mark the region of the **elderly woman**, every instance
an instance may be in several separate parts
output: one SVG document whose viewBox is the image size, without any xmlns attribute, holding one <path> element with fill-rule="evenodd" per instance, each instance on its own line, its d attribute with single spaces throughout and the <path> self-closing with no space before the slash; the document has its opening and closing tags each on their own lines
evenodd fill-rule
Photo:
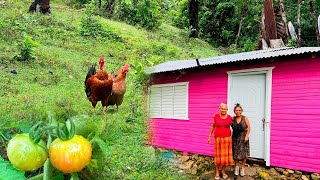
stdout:
<svg viewBox="0 0 320 180">
<path fill-rule="evenodd" d="M 234 173 L 237 177 L 239 174 L 239 170 L 240 172 L 240 176 L 245 176 L 245 171 L 244 171 L 246 159 L 250 154 L 249 142 L 250 124 L 248 119 L 246 116 L 242 115 L 243 109 L 240 104 L 236 104 L 234 108 L 234 112 L 236 116 L 233 117 L 232 124 L 233 133 L 232 136 L 232 146 L 233 158 L 235 162 L 235 171 Z M 237 161 L 241 161 L 241 171 L 239 167 L 239 162 Z"/>
<path fill-rule="evenodd" d="M 222 103 L 221 103 L 219 107 L 219 114 L 215 114 L 213 120 L 212 126 L 209 135 L 208 139 L 208 143 L 212 142 L 211 141 L 212 134 L 214 131 L 214 154 L 215 158 L 214 160 L 216 172 L 215 177 L 216 180 L 220 179 L 219 168 L 220 166 L 222 171 L 221 172 L 223 179 L 227 179 L 229 177 L 228 176 L 225 171 L 225 167 L 233 164 L 232 153 L 232 143 L 230 126 L 232 122 L 232 118 L 231 116 L 227 114 L 228 109 L 226 104 Z"/>
</svg>

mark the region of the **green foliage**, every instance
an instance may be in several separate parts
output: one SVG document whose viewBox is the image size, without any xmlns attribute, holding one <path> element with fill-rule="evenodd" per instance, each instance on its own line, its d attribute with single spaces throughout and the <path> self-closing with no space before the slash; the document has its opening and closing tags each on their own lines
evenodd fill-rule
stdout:
<svg viewBox="0 0 320 180">
<path fill-rule="evenodd" d="M 144 68 L 143 64 L 137 61 L 134 61 L 133 63 L 133 67 L 135 75 L 136 86 L 140 86 L 141 85 L 145 86 L 147 85 L 146 82 L 147 81 L 149 77 L 146 73 L 146 69 Z M 150 65 L 152 66 L 152 64 L 150 61 Z"/>
<path fill-rule="evenodd" d="M 288 47 L 296 47 L 297 43 L 294 39 L 290 39 L 287 44 Z"/>
<path fill-rule="evenodd" d="M 76 127 L 76 134 L 78 135 L 82 135 L 82 136 L 87 138 L 88 137 L 90 133 L 94 132 L 98 134 L 99 134 L 103 131 L 105 127 L 105 123 L 106 123 L 104 119 L 102 119 L 99 117 L 84 115 L 78 115 L 70 118 L 75 123 Z"/>
<path fill-rule="evenodd" d="M 82 17 L 81 24 L 80 33 L 83 37 L 87 37 L 98 38 L 96 37 L 104 38 L 110 40 L 118 41 L 122 41 L 121 37 L 117 34 L 111 31 L 110 29 L 106 28 L 103 27 L 99 19 L 95 16 L 94 16 L 92 3 L 86 6 L 87 8 L 86 15 L 83 19 Z"/>
<path fill-rule="evenodd" d="M 19 44 L 19 48 L 18 46 L 20 52 L 19 54 L 14 56 L 14 59 L 20 61 L 28 61 L 36 59 L 36 56 L 34 56 L 34 52 L 33 48 L 39 46 L 39 43 L 36 42 L 32 40 L 30 36 L 26 35 L 23 43 Z"/>
<path fill-rule="evenodd" d="M 310 8 L 309 4 L 310 0 L 305 0 L 307 1 L 301 1 L 301 10 L 300 8 L 301 14 L 301 20 L 300 18 L 301 26 L 301 38 L 302 40 L 301 45 L 304 46 L 317 46 L 316 35 L 316 26 L 313 22 L 312 17 L 310 14 Z M 284 1 L 284 4 L 286 8 L 287 14 L 287 20 L 292 22 L 294 26 L 296 34 L 298 34 L 297 14 L 298 10 L 298 1 L 288 0 L 289 1 Z M 320 6 L 320 1 L 316 0 L 314 3 L 315 13 L 316 17 L 319 15 L 320 11 L 319 4 Z M 292 41 L 288 43 L 290 44 L 288 45 L 292 45 Z"/>
<path fill-rule="evenodd" d="M 92 1 L 93 0 L 65 0 L 65 2 L 66 4 L 75 8 L 81 8 L 86 7 L 84 6 Z"/>
<path fill-rule="evenodd" d="M 239 51 L 253 50 L 258 42 L 260 34 L 259 29 L 261 18 L 261 11 L 264 5 L 258 0 L 229 0 L 225 1 L 219 0 L 207 0 L 205 1 L 200 1 L 199 22 L 199 32 L 200 38 L 208 42 L 217 47 L 230 47 L 235 48 Z M 102 1 L 103 8 L 97 10 L 97 0 L 67 0 L 81 5 L 90 3 L 94 4 L 95 10 L 95 14 L 107 14 L 107 17 L 120 20 L 131 24 L 143 27 L 147 29 L 153 29 L 157 27 L 163 22 L 169 23 L 186 30 L 186 36 L 188 36 L 189 24 L 188 0 L 158 0 L 154 1 L 148 0 L 124 0 L 120 1 L 112 0 L 108 0 L 114 7 L 116 11 L 116 16 L 109 13 L 105 6 L 108 1 Z M 305 1 L 301 1 L 301 30 L 302 46 L 317 46 L 316 37 L 316 27 L 310 15 L 310 8 L 309 4 L 310 0 Z M 298 29 L 297 20 L 297 1 L 290 0 L 284 2 L 287 20 L 293 22 L 297 34 Z M 320 11 L 320 0 L 314 1 L 315 14 L 318 15 Z M 8 24 L 14 24 L 18 26 L 15 22 L 8 22 L 11 20 L 6 20 L 0 23 L 0 27 L 8 27 Z M 276 13 L 279 11 L 279 1 L 275 0 L 273 5 Z M 15 33 L 17 29 L 25 27 L 7 28 L 9 33 Z M 239 25 L 241 24 L 241 29 L 238 37 Z M 2 31 L 1 34 L 7 31 Z"/>
<path fill-rule="evenodd" d="M 189 27 L 189 20 L 188 7 L 187 2 L 188 4 L 188 0 L 182 0 L 175 3 L 178 4 L 174 7 L 172 9 L 169 14 L 169 16 L 174 25 L 180 28 L 184 29 Z"/>
<path fill-rule="evenodd" d="M 126 0 L 124 1 L 120 1 L 118 8 L 117 14 L 119 19 L 133 25 L 139 25 L 147 29 L 153 29 L 159 27 L 161 23 L 159 11 L 159 5 L 157 1 L 149 0 Z"/>
<path fill-rule="evenodd" d="M 244 52 L 250 51 L 254 51 L 256 48 L 256 43 L 250 39 L 249 38 L 247 39 L 243 39 L 240 43 L 240 47 L 242 47 L 241 51 L 246 51 Z"/>
<path fill-rule="evenodd" d="M 225 46 L 229 46 L 231 44 L 235 41 L 235 36 L 238 24 L 235 20 L 236 10 L 236 5 L 232 2 L 218 2 L 214 0 L 208 2 L 203 8 L 200 12 L 200 18 L 199 22 L 200 28 L 200 36 L 213 43 L 217 45 Z"/>
<path fill-rule="evenodd" d="M 17 169 L 11 164 L 10 163 L 6 161 L 0 156 L 0 179 L 13 180 L 21 180 L 26 179 L 24 175 L 24 172 Z"/>
<path fill-rule="evenodd" d="M 27 131 L 31 127 L 22 125 L 46 120 L 47 111 L 52 111 L 59 122 L 72 117 L 79 118 L 81 127 L 85 135 L 94 131 L 94 135 L 98 134 L 99 140 L 95 139 L 93 146 L 93 158 L 88 167 L 79 173 L 80 179 L 188 179 L 188 176 L 171 169 L 167 164 L 157 160 L 158 155 L 154 150 L 143 143 L 147 132 L 145 125 L 147 118 L 145 88 L 142 83 L 147 83 L 148 77 L 143 73 L 147 68 L 153 65 L 170 60 L 215 56 L 218 52 L 207 43 L 198 39 L 186 39 L 186 31 L 177 28 L 163 23 L 157 28 L 149 31 L 126 24 L 95 16 L 95 10 L 79 11 L 66 6 L 62 0 L 52 1 L 52 5 L 55 9 L 50 16 L 45 16 L 27 13 L 28 7 L 21 1 L 6 0 L 11 5 L 1 9 L 0 16 L 1 27 L 0 36 L 0 63 L 0 103 L 0 129 Z M 97 113 L 93 114 L 91 105 L 84 92 L 84 78 L 90 65 L 98 62 L 100 54 L 104 54 L 106 62 L 105 66 L 108 72 L 116 71 L 125 63 L 129 63 L 132 68 L 127 76 L 127 91 L 118 112 L 113 111 L 114 107 L 108 107 L 107 114 L 102 114 L 101 105 L 97 104 Z M 16 52 L 16 47 L 10 44 L 18 42 L 23 37 L 23 33 L 27 33 L 34 41 L 41 42 L 41 46 L 37 47 L 34 54 L 38 59 L 25 63 L 18 61 L 11 61 L 12 53 Z M 84 36 L 80 34 L 83 18 L 90 15 L 101 25 L 102 31 L 112 30 L 112 32 L 120 36 L 123 41 L 115 41 L 108 37 L 100 36 Z M 26 177 L 34 176 L 40 172 L 27 172 Z M 9 72 L 15 68 L 18 73 L 14 75 Z M 85 121 L 90 124 L 86 126 L 81 125 Z M 0 153 L 5 153 L 0 146 Z"/>
<path fill-rule="evenodd" d="M 81 23 L 80 34 L 85 37 L 100 37 L 105 35 L 106 33 L 106 32 L 103 28 L 100 22 L 93 16 L 86 16 L 86 17 L 82 19 Z"/>
</svg>

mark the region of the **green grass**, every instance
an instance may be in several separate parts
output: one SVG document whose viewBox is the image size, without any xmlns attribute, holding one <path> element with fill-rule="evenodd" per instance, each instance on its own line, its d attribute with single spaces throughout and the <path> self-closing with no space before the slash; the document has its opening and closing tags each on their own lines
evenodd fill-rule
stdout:
<svg viewBox="0 0 320 180">
<path fill-rule="evenodd" d="M 100 54 L 105 54 L 107 72 L 116 71 L 125 63 L 140 62 L 144 68 L 169 60 L 173 60 L 208 57 L 218 55 L 217 51 L 205 42 L 197 39 L 188 39 L 186 32 L 166 24 L 161 25 L 157 30 L 149 31 L 128 25 L 124 23 L 96 17 L 100 21 L 103 28 L 121 37 L 122 41 L 118 41 L 107 37 L 85 38 L 80 36 L 81 19 L 85 16 L 85 12 L 75 10 L 59 1 L 52 1 L 52 12 L 50 16 L 26 13 L 31 0 L 23 1 L 6 0 L 7 7 L 0 7 L 0 129 L 13 129 L 25 123 L 33 123 L 39 119 L 46 120 L 48 111 L 54 113 L 58 119 L 63 120 L 74 116 L 87 115 L 98 123 L 103 119 L 101 137 L 106 143 L 105 149 L 101 150 L 95 147 L 93 154 L 93 159 L 88 168 L 79 174 L 84 178 L 100 177 L 100 179 L 188 179 L 188 176 L 184 176 L 169 168 L 157 158 L 157 153 L 149 147 L 143 144 L 146 138 L 147 130 L 145 126 L 146 115 L 144 109 L 144 95 L 142 85 L 137 81 L 138 77 L 133 67 L 128 75 L 127 80 L 127 92 L 123 103 L 117 113 L 101 114 L 101 107 L 99 103 L 97 115 L 91 113 L 92 108 L 84 93 L 84 79 L 90 65 L 98 62 Z M 24 41 L 24 33 L 28 34 L 34 41 L 40 43 L 39 47 L 34 48 L 34 55 L 38 58 L 33 61 L 22 62 L 14 61 L 13 56 L 19 53 L 17 45 Z M 9 72 L 14 69 L 18 71 L 16 75 Z"/>
</svg>

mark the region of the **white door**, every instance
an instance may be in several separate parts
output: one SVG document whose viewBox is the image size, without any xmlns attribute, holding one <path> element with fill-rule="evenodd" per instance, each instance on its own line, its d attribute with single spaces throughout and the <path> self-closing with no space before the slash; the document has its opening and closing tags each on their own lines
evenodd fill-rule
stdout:
<svg viewBox="0 0 320 180">
<path fill-rule="evenodd" d="M 229 89 L 230 87 L 229 96 L 229 102 L 230 114 L 234 115 L 233 108 L 235 103 L 239 103 L 243 108 L 243 115 L 247 116 L 249 120 L 251 126 L 251 130 L 249 138 L 250 144 L 250 157 L 262 159 L 266 158 L 265 157 L 265 129 L 264 125 L 266 102 L 266 73 L 256 74 L 240 74 L 230 74 L 231 78 L 229 82 Z"/>
</svg>

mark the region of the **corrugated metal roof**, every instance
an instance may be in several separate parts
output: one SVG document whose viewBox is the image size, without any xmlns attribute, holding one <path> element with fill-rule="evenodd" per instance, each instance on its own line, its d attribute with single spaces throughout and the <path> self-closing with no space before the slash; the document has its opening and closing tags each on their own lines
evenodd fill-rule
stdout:
<svg viewBox="0 0 320 180">
<path fill-rule="evenodd" d="M 320 52 L 320 47 L 308 47 L 294 48 L 286 47 L 284 48 L 280 48 L 254 51 L 241 53 L 225 55 L 221 56 L 206 58 L 202 58 L 198 59 L 199 65 L 202 66 L 226 63 L 240 61 L 244 61 L 260 59 L 264 59 L 276 57 L 280 57 L 300 54 L 309 53 Z M 151 74 L 156 73 L 171 71 L 191 68 L 199 66 L 197 64 L 196 58 L 192 60 L 182 60 L 170 61 L 163 63 L 157 65 L 152 67 L 147 70 L 147 73 Z"/>
</svg>

